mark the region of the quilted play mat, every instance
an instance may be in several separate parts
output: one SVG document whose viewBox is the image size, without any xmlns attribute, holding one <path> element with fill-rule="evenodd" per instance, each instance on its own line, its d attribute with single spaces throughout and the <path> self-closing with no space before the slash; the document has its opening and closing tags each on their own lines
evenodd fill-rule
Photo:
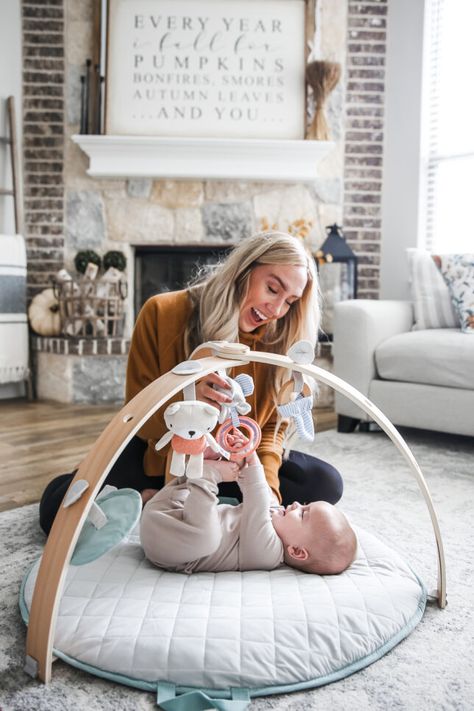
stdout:
<svg viewBox="0 0 474 711">
<path fill-rule="evenodd" d="M 374 662 L 410 633 L 423 615 L 426 599 L 424 586 L 399 555 L 366 531 L 357 529 L 359 545 L 356 559 L 348 570 L 337 576 L 308 575 L 286 566 L 273 571 L 179 574 L 159 570 L 145 559 L 136 532 L 94 562 L 69 567 L 58 613 L 53 654 L 70 664 L 97 675 L 150 691 L 162 691 L 164 682 L 174 685 L 176 695 L 198 688 L 211 697 L 231 696 L 231 688 L 238 689 L 242 698 L 307 688 L 335 681 Z M 22 615 L 27 624 L 39 560 L 25 578 L 20 599 Z"/>
<path fill-rule="evenodd" d="M 436 514 L 421 470 L 401 435 L 377 407 L 344 381 L 308 362 L 307 348 L 293 347 L 286 356 L 250 351 L 239 344 L 209 343 L 197 350 L 195 360 L 187 361 L 149 385 L 116 415 L 80 466 L 55 520 L 43 554 L 25 577 L 20 594 L 20 608 L 28 629 L 25 671 L 49 682 L 53 655 L 92 674 L 157 693 L 157 703 L 166 711 L 195 711 L 206 708 L 234 711 L 245 709 L 252 697 L 305 689 L 336 681 L 376 661 L 415 629 L 425 610 L 427 593 L 422 582 L 400 555 L 367 531 L 354 527 L 358 540 L 357 557 L 349 568 L 339 575 L 320 576 L 304 573 L 286 566 L 270 571 L 181 574 L 160 570 L 146 560 L 138 537 L 141 500 L 137 492 L 125 489 L 96 495 L 114 462 L 145 421 L 177 392 L 190 402 L 195 381 L 207 374 L 253 361 L 290 369 L 293 384 L 302 382 L 300 375 L 312 377 L 340 391 L 372 416 L 390 438 L 409 465 L 427 505 L 433 527 L 438 563 L 438 584 L 432 595 L 443 608 L 446 603 L 446 583 L 443 547 Z M 301 431 L 307 433 L 306 396 L 299 398 L 305 409 L 295 407 Z"/>
</svg>

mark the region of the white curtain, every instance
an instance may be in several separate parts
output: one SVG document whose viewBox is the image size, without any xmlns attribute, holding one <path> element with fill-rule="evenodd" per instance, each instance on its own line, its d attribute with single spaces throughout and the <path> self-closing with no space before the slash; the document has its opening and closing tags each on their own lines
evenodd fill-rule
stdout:
<svg viewBox="0 0 474 711">
<path fill-rule="evenodd" d="M 426 248 L 433 252 L 474 252 L 474 221 L 472 215 L 474 194 L 474 0 L 427 0 L 425 48 L 424 97 L 423 128 L 425 150 L 423 171 L 425 182 L 423 194 L 424 233 L 426 237 Z"/>
</svg>

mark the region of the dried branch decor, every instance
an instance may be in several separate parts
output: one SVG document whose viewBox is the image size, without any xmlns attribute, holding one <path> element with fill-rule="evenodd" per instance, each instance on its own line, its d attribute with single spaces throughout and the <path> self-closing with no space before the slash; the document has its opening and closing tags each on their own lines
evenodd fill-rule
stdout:
<svg viewBox="0 0 474 711">
<path fill-rule="evenodd" d="M 306 68 L 306 78 L 307 82 L 312 89 L 315 103 L 315 113 L 311 124 L 307 132 L 307 139 L 318 140 L 329 140 L 330 136 L 324 109 L 325 103 L 330 93 L 336 86 L 341 76 L 341 66 L 339 63 L 324 61 L 311 61 Z"/>
</svg>

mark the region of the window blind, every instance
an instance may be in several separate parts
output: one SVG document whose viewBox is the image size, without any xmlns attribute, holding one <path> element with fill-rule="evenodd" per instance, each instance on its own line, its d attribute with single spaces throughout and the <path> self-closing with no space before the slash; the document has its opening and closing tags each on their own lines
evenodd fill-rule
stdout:
<svg viewBox="0 0 474 711">
<path fill-rule="evenodd" d="M 425 137 L 424 188 L 424 246 L 432 252 L 474 252 L 474 221 L 473 217 L 474 197 L 474 6 L 473 0 L 426 0 L 425 66 L 425 105 L 423 115 L 423 132 Z"/>
</svg>

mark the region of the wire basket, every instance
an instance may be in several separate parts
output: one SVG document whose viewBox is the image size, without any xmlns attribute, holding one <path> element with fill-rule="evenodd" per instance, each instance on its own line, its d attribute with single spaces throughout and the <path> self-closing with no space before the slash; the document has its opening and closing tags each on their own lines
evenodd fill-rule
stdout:
<svg viewBox="0 0 474 711">
<path fill-rule="evenodd" d="M 123 333 L 125 316 L 125 302 L 127 295 L 127 283 L 123 279 L 108 281 L 102 279 L 94 280 L 84 278 L 78 281 L 70 279 L 65 281 L 53 281 L 53 288 L 58 299 L 62 333 L 66 336 L 80 338 L 122 337 Z"/>
</svg>

